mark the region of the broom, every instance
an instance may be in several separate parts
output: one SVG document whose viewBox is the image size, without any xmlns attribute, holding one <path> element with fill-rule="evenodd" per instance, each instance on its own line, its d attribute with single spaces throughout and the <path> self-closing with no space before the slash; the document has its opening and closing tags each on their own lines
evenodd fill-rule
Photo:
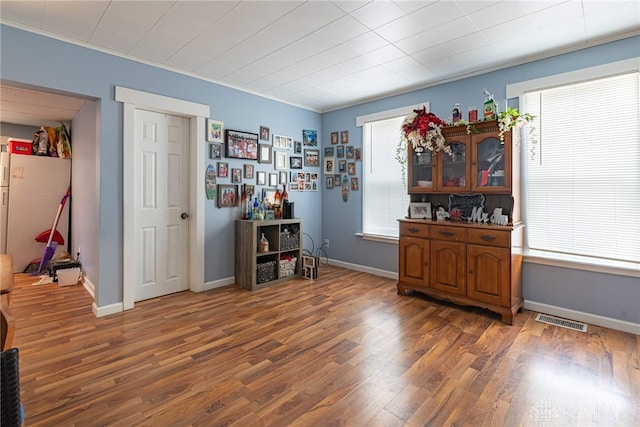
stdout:
<svg viewBox="0 0 640 427">
<path fill-rule="evenodd" d="M 42 274 L 43 270 L 54 255 L 57 244 L 52 243 L 54 235 L 54 232 L 50 232 L 48 240 L 47 245 L 44 250 L 41 258 L 40 263 L 38 270 L 36 274 Z M 66 193 L 63 197 L 60 204 L 55 217 L 53 225 L 51 230 L 56 230 L 59 219 L 67 199 L 70 195 L 70 186 Z"/>
</svg>

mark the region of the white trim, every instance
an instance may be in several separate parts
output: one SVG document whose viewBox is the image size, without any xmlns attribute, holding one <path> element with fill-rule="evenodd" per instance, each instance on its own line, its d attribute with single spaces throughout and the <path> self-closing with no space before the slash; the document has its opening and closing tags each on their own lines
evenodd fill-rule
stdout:
<svg viewBox="0 0 640 427">
<path fill-rule="evenodd" d="M 365 240 L 378 242 L 385 243 L 393 244 L 397 245 L 399 241 L 399 237 L 389 236 L 379 235 L 364 233 L 355 233 L 355 235 Z"/>
<path fill-rule="evenodd" d="M 640 335 L 640 324 L 625 321 L 601 316 L 546 304 L 533 301 L 524 301 L 524 309 L 561 317 L 590 324 L 617 330 L 637 335 Z"/>
<path fill-rule="evenodd" d="M 81 278 L 81 282 L 86 291 L 90 294 L 93 300 L 95 301 L 95 286 L 87 277 L 83 271 Z"/>
<path fill-rule="evenodd" d="M 205 172 L 204 160 L 206 155 L 206 145 L 198 142 L 206 140 L 206 119 L 210 114 L 210 106 L 122 87 L 116 86 L 115 100 L 123 103 L 123 273 L 123 302 L 120 310 L 127 310 L 134 307 L 135 292 L 134 285 L 135 270 L 133 253 L 134 242 L 132 241 L 135 218 L 132 201 L 133 193 L 131 187 L 133 168 L 134 126 L 134 113 L 137 108 L 190 118 L 190 132 L 189 141 L 190 149 L 189 204 L 190 208 L 189 231 L 189 289 L 196 292 L 205 291 L 204 280 L 204 251 L 205 242 L 204 211 L 205 189 L 201 182 Z"/>
<path fill-rule="evenodd" d="M 430 102 L 425 102 L 417 105 L 406 106 L 393 109 L 356 117 L 356 126 L 360 127 L 369 122 L 377 121 L 401 116 L 405 116 L 422 105 L 426 107 L 426 111 L 430 111 Z"/>
<path fill-rule="evenodd" d="M 235 276 L 231 277 L 217 280 L 204 283 L 204 288 L 201 290 L 206 291 L 223 287 L 235 284 Z"/>
<path fill-rule="evenodd" d="M 344 262 L 342 261 L 332 259 L 328 259 L 328 264 L 331 265 L 351 270 L 358 271 L 391 279 L 398 280 L 398 273 L 390 271 L 378 269 L 366 266 Z"/>
<path fill-rule="evenodd" d="M 587 271 L 616 275 L 640 278 L 640 267 L 636 263 L 584 257 L 573 255 L 554 253 L 542 251 L 528 250 L 523 254 L 523 261 L 527 263 L 552 266 Z"/>
<path fill-rule="evenodd" d="M 506 86 L 506 97 L 509 99 L 521 96 L 527 92 L 537 90 L 541 90 L 557 86 L 591 80 L 604 77 L 640 70 L 640 57 L 619 61 L 559 74 L 510 84 Z"/>
<path fill-rule="evenodd" d="M 100 307 L 97 307 L 95 301 L 92 305 L 92 310 L 96 318 L 107 316 L 113 314 L 120 313 L 124 311 L 122 302 Z"/>
</svg>

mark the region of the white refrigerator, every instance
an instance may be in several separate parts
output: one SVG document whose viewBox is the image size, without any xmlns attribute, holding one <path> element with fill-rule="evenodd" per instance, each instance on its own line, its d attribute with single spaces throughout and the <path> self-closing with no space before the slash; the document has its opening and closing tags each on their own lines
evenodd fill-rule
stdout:
<svg viewBox="0 0 640 427">
<path fill-rule="evenodd" d="M 51 229 L 60 203 L 70 184 L 71 160 L 52 157 L 14 154 L 0 152 L 1 179 L 0 184 L 1 199 L 0 214 L 0 253 L 11 253 L 13 258 L 13 273 L 22 272 L 31 262 L 41 257 L 47 244 L 35 241 L 39 234 Z M 64 245 L 60 245 L 56 251 L 68 251 L 68 237 L 70 200 L 67 200 L 56 228 L 65 240 Z"/>
</svg>

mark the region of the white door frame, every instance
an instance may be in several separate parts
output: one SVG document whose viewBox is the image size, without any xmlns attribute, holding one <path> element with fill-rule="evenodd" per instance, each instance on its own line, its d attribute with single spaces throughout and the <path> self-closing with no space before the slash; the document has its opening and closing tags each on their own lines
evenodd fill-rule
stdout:
<svg viewBox="0 0 640 427">
<path fill-rule="evenodd" d="M 199 292 L 204 290 L 204 202 L 206 197 L 204 182 L 205 171 L 204 162 L 206 153 L 205 144 L 199 142 L 206 140 L 206 119 L 210 113 L 210 106 L 117 86 L 115 90 L 115 100 L 123 103 L 123 249 L 123 311 L 134 308 L 135 288 L 135 253 L 133 237 L 133 231 L 138 220 L 137 214 L 134 210 L 132 183 L 133 184 L 135 131 L 134 112 L 136 108 L 190 118 L 189 157 L 190 172 L 189 177 L 189 258 L 188 265 L 189 287 L 191 291 Z"/>
</svg>

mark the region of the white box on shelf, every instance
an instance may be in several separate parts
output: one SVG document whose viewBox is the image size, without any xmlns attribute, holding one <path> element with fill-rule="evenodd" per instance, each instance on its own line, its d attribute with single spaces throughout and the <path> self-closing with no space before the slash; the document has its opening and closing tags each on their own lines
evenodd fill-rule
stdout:
<svg viewBox="0 0 640 427">
<path fill-rule="evenodd" d="M 80 276 L 80 268 L 76 267 L 77 268 L 73 268 L 63 269 L 57 270 L 56 274 L 58 281 L 59 286 L 67 286 L 74 285 L 78 284 Z"/>
</svg>

